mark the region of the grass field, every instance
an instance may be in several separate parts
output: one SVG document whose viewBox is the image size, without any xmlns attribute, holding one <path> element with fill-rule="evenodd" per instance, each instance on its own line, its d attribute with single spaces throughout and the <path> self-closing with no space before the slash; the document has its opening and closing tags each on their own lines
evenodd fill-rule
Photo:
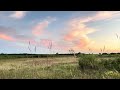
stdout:
<svg viewBox="0 0 120 90">
<path fill-rule="evenodd" d="M 1 59 L 0 62 L 0 78 L 3 79 L 120 79 L 120 72 L 119 74 L 120 68 L 120 59 L 115 57 L 111 58 L 107 57 L 108 58 L 104 57 L 105 58 L 98 57 L 91 55 L 83 55 L 85 56 L 80 56 L 76 58 L 71 56 L 67 57 L 58 57 L 40 58 L 23 58 L 5 59 Z"/>
<path fill-rule="evenodd" d="M 27 11 L 0 11 L 0 79 L 120 79 L 120 11 L 67 11 Z"/>
</svg>

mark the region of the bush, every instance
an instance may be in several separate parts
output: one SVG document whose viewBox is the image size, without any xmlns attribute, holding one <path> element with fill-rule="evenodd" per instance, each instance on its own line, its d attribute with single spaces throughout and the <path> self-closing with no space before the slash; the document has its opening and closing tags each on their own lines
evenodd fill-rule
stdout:
<svg viewBox="0 0 120 90">
<path fill-rule="evenodd" d="M 81 70 L 90 69 L 92 69 L 102 71 L 106 71 L 107 70 L 120 72 L 120 57 L 112 59 L 113 58 L 109 59 L 105 59 L 96 57 L 98 56 L 92 55 L 81 55 L 79 58 L 79 66 Z"/>
<path fill-rule="evenodd" d="M 106 69 L 113 70 L 118 70 L 116 71 L 120 72 L 120 58 L 117 58 L 113 59 L 105 60 L 101 61 L 101 65 L 103 65 Z"/>
<path fill-rule="evenodd" d="M 100 66 L 98 66 L 98 61 L 96 60 L 96 56 L 94 55 L 81 55 L 79 59 L 79 67 L 84 70 L 85 69 L 96 69 Z"/>
</svg>

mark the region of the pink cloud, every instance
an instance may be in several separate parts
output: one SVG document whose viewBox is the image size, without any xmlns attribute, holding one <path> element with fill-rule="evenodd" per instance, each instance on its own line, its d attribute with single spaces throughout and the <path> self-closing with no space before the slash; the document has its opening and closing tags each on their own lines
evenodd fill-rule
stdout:
<svg viewBox="0 0 120 90">
<path fill-rule="evenodd" d="M 98 30 L 96 30 L 93 28 L 87 26 L 86 23 L 88 22 L 102 20 L 115 17 L 120 13 L 118 12 L 111 12 L 105 11 L 102 11 L 98 12 L 95 14 L 91 16 L 83 18 L 79 17 L 75 18 L 70 20 L 67 25 L 68 25 L 67 28 L 68 32 L 66 34 L 63 38 L 64 40 L 68 42 L 72 42 L 74 44 L 74 48 L 75 47 L 83 48 L 87 46 L 91 43 L 93 42 L 88 36 L 88 34 L 91 34 L 97 31 Z"/>
<path fill-rule="evenodd" d="M 78 19 L 80 23 L 85 23 L 93 21 L 97 21 L 107 19 L 113 18 L 119 15 L 120 15 L 120 12 L 118 11 L 100 11 L 95 14 L 91 16 L 83 18 L 79 17 L 77 19 Z M 76 22 L 74 20 L 72 21 Z M 76 17 L 75 19 L 76 21 Z"/>
<path fill-rule="evenodd" d="M 91 41 L 87 36 L 83 37 L 82 37 L 78 40 L 74 40 L 73 42 L 75 46 L 76 47 L 80 48 L 84 48 L 85 47 L 91 43 L 92 43 L 92 39 Z"/>
<path fill-rule="evenodd" d="M 51 22 L 55 21 L 57 19 L 55 18 L 47 17 L 47 19 L 43 20 L 43 21 L 38 23 L 38 24 L 34 26 L 32 30 L 32 34 L 35 36 L 37 36 L 41 35 Z"/>
<path fill-rule="evenodd" d="M 110 11 L 101 11 L 99 12 L 94 16 L 91 18 L 95 21 L 98 20 L 102 20 L 115 17 L 118 15 L 119 15 L 120 12 Z"/>
<path fill-rule="evenodd" d="M 88 18 L 81 21 L 81 19 L 75 18 L 73 19 L 68 22 L 68 27 L 67 25 L 68 28 L 67 29 L 69 30 L 63 38 L 66 42 L 72 42 L 73 46 L 74 47 L 78 49 L 79 47 L 79 49 L 82 48 L 83 48 L 89 45 L 92 41 L 88 36 L 88 34 L 91 34 L 95 32 L 96 31 L 98 31 L 93 28 L 89 27 L 84 23 L 82 23 L 90 20 L 92 19 Z"/>
<path fill-rule="evenodd" d="M 0 33 L 0 39 L 6 40 L 9 41 L 15 41 L 15 38 L 12 37 L 8 35 Z"/>
<path fill-rule="evenodd" d="M 94 30 L 96 29 L 88 28 L 87 27 L 82 30 L 80 30 L 76 28 L 73 29 L 76 29 L 69 32 L 64 36 L 64 40 L 69 41 L 76 40 L 74 39 L 80 38 L 84 38 L 82 37 L 88 35 L 86 34 L 90 34 L 96 31 Z"/>
<path fill-rule="evenodd" d="M 33 35 L 38 36 L 43 33 L 43 30 L 47 27 L 48 27 L 49 22 L 48 21 L 44 21 L 39 23 L 35 26 L 34 26 L 32 31 Z"/>
<path fill-rule="evenodd" d="M 24 43 L 29 41 L 33 41 L 35 39 L 33 37 L 28 35 L 20 34 L 13 28 L 9 27 L 0 26 L 0 39 L 2 39 L 12 41 L 20 42 L 24 42 Z"/>
<path fill-rule="evenodd" d="M 67 32 L 63 38 L 66 42 L 72 42 L 73 45 L 72 48 L 76 49 L 76 50 L 88 48 L 89 45 L 94 43 L 94 41 L 89 38 L 88 35 L 93 33 L 97 31 L 96 29 L 92 28 L 87 26 L 86 23 L 94 21 L 98 21 L 102 20 L 109 19 L 116 17 L 117 17 L 117 14 L 118 16 L 120 12 L 111 12 L 105 11 L 101 11 L 99 12 L 98 12 L 95 14 L 91 16 L 82 18 L 81 17 L 77 17 L 70 20 L 69 21 L 67 24 L 68 25 L 67 28 Z"/>
<path fill-rule="evenodd" d="M 89 45 L 90 40 L 91 41 L 88 37 L 87 35 L 95 32 L 96 30 L 92 28 L 88 27 L 83 23 L 80 23 L 82 22 L 77 19 L 73 19 L 75 20 L 71 20 L 68 25 L 68 29 L 70 31 L 68 32 L 67 33 L 64 37 L 65 42 L 66 41 L 73 42 L 73 44 L 78 45 L 80 47 L 85 47 L 88 43 Z"/>
<path fill-rule="evenodd" d="M 9 16 L 16 19 L 21 19 L 26 15 L 26 11 L 15 11 Z"/>
</svg>

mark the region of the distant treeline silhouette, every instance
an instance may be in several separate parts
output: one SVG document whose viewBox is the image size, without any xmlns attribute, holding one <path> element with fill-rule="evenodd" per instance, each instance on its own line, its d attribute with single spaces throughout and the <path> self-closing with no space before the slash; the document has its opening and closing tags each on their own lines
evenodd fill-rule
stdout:
<svg viewBox="0 0 120 90">
<path fill-rule="evenodd" d="M 36 58 L 40 57 L 38 58 L 51 57 L 62 57 L 60 56 L 64 57 L 69 56 L 73 56 L 72 52 L 71 54 L 65 53 L 67 54 L 58 54 L 60 53 L 52 54 L 30 54 L 26 53 L 14 54 L 9 54 L 1 53 L 0 56 L 0 58 Z M 100 53 L 98 54 L 95 55 L 115 55 L 120 54 L 120 53 Z M 76 53 L 74 54 L 78 57 L 80 55 L 89 55 L 84 53 L 78 52 L 80 53 Z"/>
<path fill-rule="evenodd" d="M 25 53 L 15 54 L 11 54 L 1 53 L 0 55 L 69 55 L 67 56 L 72 55 L 74 54 L 70 53 L 72 54 L 69 53 L 63 54 L 55 53 L 57 54 L 31 54 Z M 120 54 L 120 53 L 100 53 L 98 54 L 106 55 L 111 54 L 112 55 L 116 54 Z M 87 53 L 83 53 L 79 52 L 80 53 L 75 53 L 76 55 L 85 54 Z M 93 54 L 93 53 L 92 52 L 92 54 Z"/>
<path fill-rule="evenodd" d="M 111 55 L 120 54 L 120 53 L 102 53 L 102 55 L 106 55 L 110 54 Z M 99 52 L 99 54 L 100 54 L 100 53 Z"/>
<path fill-rule="evenodd" d="M 25 57 L 30 58 L 31 58 L 35 57 L 33 58 L 42 57 L 40 58 L 45 57 L 59 57 L 63 56 L 61 57 L 68 56 L 73 56 L 73 54 L 66 54 L 68 53 L 64 54 L 58 54 L 60 53 L 52 54 L 30 54 L 26 53 L 14 54 L 9 54 L 1 53 L 0 55 L 0 59 L 2 57 L 3 58 L 7 58 L 5 57 L 10 58 L 27 58 Z M 77 56 L 81 54 L 85 54 L 83 53 L 82 53 L 78 52 L 80 53 L 75 53 L 76 55 Z"/>
</svg>

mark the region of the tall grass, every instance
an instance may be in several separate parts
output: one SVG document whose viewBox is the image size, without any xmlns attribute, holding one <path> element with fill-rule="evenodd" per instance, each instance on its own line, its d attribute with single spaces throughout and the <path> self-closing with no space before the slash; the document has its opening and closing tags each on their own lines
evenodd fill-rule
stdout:
<svg viewBox="0 0 120 90">
<path fill-rule="evenodd" d="M 90 55 L 81 55 L 79 58 L 79 65 L 80 69 L 84 70 L 85 69 L 95 69 L 99 68 L 97 58 L 97 56 L 92 54 Z"/>
<path fill-rule="evenodd" d="M 106 60 L 101 61 L 100 64 L 104 66 L 104 68 L 108 69 L 109 70 L 115 70 L 119 72 L 120 72 L 120 57 L 117 58 Z"/>
<path fill-rule="evenodd" d="M 113 59 L 109 58 L 110 59 L 105 59 L 99 58 L 99 59 L 98 61 L 98 57 L 94 55 L 81 55 L 79 59 L 79 65 L 80 69 L 84 70 L 85 69 L 93 69 L 102 70 L 100 69 L 109 70 L 115 70 L 119 72 L 120 72 L 120 57 L 117 57 Z"/>
</svg>

